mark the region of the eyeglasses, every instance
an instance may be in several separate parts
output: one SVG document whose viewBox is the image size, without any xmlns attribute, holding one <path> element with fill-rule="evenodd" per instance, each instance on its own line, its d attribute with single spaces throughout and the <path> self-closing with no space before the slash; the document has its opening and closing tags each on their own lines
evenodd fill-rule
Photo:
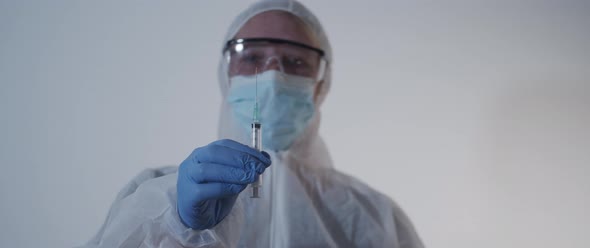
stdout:
<svg viewBox="0 0 590 248">
<path fill-rule="evenodd" d="M 228 73 L 229 77 L 241 75 L 244 76 L 253 75 L 257 72 L 262 72 L 273 69 L 281 71 L 287 74 L 313 78 L 319 81 L 323 79 L 325 69 L 327 62 L 324 57 L 324 52 L 320 49 L 304 44 L 288 40 L 269 38 L 247 38 L 245 39 L 233 39 L 227 42 L 223 50 L 224 55 L 228 63 Z"/>
</svg>

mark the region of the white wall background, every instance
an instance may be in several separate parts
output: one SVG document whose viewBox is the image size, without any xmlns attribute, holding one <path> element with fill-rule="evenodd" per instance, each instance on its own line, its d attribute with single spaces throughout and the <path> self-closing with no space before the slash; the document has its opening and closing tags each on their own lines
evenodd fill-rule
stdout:
<svg viewBox="0 0 590 248">
<path fill-rule="evenodd" d="M 354 175 L 395 199 L 409 214 L 428 247 L 588 247 L 590 243 L 590 67 L 590 3 L 586 1 L 465 1 L 461 2 L 335 1 L 309 1 L 304 2 L 320 17 L 332 40 L 335 56 L 333 89 L 323 108 L 322 131 L 338 169 Z M 85 242 L 98 230 L 117 191 L 143 168 L 180 163 L 192 149 L 215 140 L 219 97 L 215 73 L 223 35 L 232 18 L 251 1 L 0 1 L 0 184 L 0 247 L 70 247 Z"/>
</svg>

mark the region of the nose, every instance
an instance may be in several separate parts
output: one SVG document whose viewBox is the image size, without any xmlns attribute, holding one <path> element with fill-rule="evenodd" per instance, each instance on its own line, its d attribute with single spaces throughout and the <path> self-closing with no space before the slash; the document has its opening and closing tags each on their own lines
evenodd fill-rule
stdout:
<svg viewBox="0 0 590 248">
<path fill-rule="evenodd" d="M 284 72 L 284 69 L 280 59 L 278 56 L 272 56 L 268 58 L 267 57 L 263 70 L 260 71 L 275 70 L 283 72 Z"/>
</svg>

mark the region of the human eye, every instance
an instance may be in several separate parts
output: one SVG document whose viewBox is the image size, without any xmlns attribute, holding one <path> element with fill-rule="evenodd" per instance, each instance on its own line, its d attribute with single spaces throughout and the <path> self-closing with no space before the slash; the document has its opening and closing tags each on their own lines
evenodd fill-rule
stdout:
<svg viewBox="0 0 590 248">
<path fill-rule="evenodd" d="M 242 63 L 253 64 L 259 64 L 262 59 L 262 57 L 260 54 L 256 53 L 245 53 L 240 56 L 240 60 Z"/>
<path fill-rule="evenodd" d="M 286 58 L 284 59 L 286 63 L 287 64 L 291 66 L 298 67 L 307 67 L 308 65 L 308 64 L 305 59 L 299 56 L 286 56 Z"/>
</svg>

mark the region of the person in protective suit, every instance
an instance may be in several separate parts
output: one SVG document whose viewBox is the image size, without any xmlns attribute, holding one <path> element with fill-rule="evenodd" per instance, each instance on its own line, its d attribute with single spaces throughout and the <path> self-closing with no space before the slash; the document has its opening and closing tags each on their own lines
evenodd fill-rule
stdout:
<svg viewBox="0 0 590 248">
<path fill-rule="evenodd" d="M 316 17 L 299 2 L 282 0 L 256 2 L 234 19 L 225 37 L 218 73 L 222 97 L 218 134 L 219 140 L 194 150 L 179 166 L 146 170 L 133 179 L 118 195 L 110 210 L 106 221 L 95 237 L 88 242 L 84 247 L 400 247 L 409 248 L 424 247 L 408 217 L 391 199 L 354 178 L 334 170 L 327 148 L 318 134 L 320 119 L 320 108 L 331 86 L 332 51 L 328 39 Z M 253 112 L 262 126 L 262 152 L 250 147 Z M 260 198 L 249 198 L 248 184 L 252 183 L 262 174 Z M 254 111 L 256 101 L 260 107 Z"/>
</svg>

